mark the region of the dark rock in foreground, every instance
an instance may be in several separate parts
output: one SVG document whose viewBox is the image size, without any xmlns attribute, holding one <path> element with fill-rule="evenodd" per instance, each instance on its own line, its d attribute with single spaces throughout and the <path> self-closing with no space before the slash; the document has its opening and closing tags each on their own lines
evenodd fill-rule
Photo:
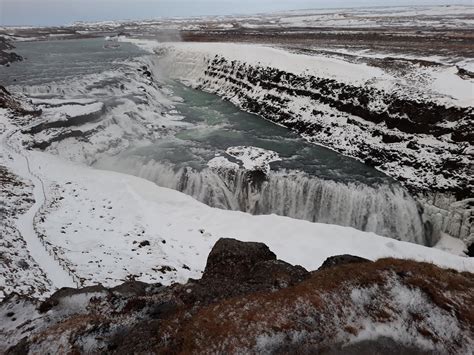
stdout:
<svg viewBox="0 0 474 355">
<path fill-rule="evenodd" d="M 211 303 L 219 299 L 224 299 L 259 291 L 273 291 L 300 283 L 309 276 L 309 272 L 300 266 L 293 266 L 285 262 L 276 259 L 276 255 L 263 243 L 249 242 L 243 242 L 232 239 L 220 239 L 210 252 L 202 279 L 191 285 L 190 297 L 201 302 Z"/>
<path fill-rule="evenodd" d="M 96 286 L 79 289 L 61 289 L 44 302 L 13 295 L 0 304 L 0 351 L 12 354 L 39 353 L 115 353 L 122 354 L 155 353 L 275 353 L 366 354 L 373 353 L 396 354 L 465 354 L 471 349 L 474 326 L 474 275 L 439 268 L 431 264 L 404 260 L 384 259 L 373 262 L 355 256 L 345 255 L 328 258 L 320 270 L 310 273 L 301 267 L 291 265 L 279 260 L 264 244 L 240 242 L 232 239 L 220 239 L 211 252 L 202 279 L 167 287 L 131 281 L 111 289 Z"/>
</svg>

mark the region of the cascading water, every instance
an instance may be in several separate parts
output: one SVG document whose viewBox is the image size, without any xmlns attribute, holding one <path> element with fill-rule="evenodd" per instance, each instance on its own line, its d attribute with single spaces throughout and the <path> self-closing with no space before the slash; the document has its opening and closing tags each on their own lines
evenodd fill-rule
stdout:
<svg viewBox="0 0 474 355">
<path fill-rule="evenodd" d="M 175 189 L 185 193 L 210 206 L 224 209 L 239 210 L 254 214 L 276 214 L 310 221 L 348 226 L 401 240 L 409 241 L 426 245 L 422 221 L 415 201 L 400 187 L 396 185 L 369 186 L 355 183 L 347 184 L 325 180 L 296 171 L 285 171 L 271 172 L 266 176 L 262 173 L 240 169 L 213 169 L 207 168 L 200 171 L 189 167 L 176 168 L 172 165 L 152 160 L 144 161 L 135 157 L 118 159 L 103 160 L 97 167 L 117 170 L 144 178 L 164 187 Z"/>
</svg>

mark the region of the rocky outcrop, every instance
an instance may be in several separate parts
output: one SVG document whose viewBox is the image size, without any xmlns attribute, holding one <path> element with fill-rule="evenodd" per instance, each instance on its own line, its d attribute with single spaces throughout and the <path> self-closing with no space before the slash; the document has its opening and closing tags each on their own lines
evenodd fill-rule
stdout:
<svg viewBox="0 0 474 355">
<path fill-rule="evenodd" d="M 447 191 L 463 196 L 469 195 L 469 159 L 466 148 L 473 145 L 471 120 L 473 112 L 472 107 L 456 107 L 418 98 L 403 97 L 398 94 L 386 92 L 369 86 L 361 87 L 340 82 L 333 79 L 294 74 L 273 68 L 253 66 L 218 56 L 209 62 L 207 69 L 198 81 L 201 88 L 212 91 L 235 102 L 244 109 L 287 127 L 319 143 L 323 143 L 343 153 L 351 155 L 396 177 L 413 191 Z M 420 152 L 440 154 L 442 150 L 421 142 L 420 135 L 427 135 L 440 142 L 446 142 L 446 156 L 441 159 L 420 157 Z M 345 137 L 357 150 L 343 145 L 348 142 L 338 142 L 334 139 L 343 129 L 350 128 L 363 134 L 360 138 L 353 136 L 348 131 Z M 442 176 L 452 182 L 419 179 L 429 173 Z M 415 172 L 416 176 L 410 177 L 406 172 Z M 394 165 L 398 167 L 392 171 L 388 168 Z M 294 104 L 298 100 L 306 106 Z"/>
<path fill-rule="evenodd" d="M 193 298 L 206 303 L 259 291 L 269 291 L 281 289 L 299 283 L 309 276 L 309 272 L 300 266 L 293 266 L 276 258 L 275 254 L 271 252 L 267 246 L 261 243 L 249 242 L 242 242 L 232 239 L 221 239 L 215 245 L 209 255 L 204 273 L 200 281 L 191 286 L 191 294 Z"/>
<path fill-rule="evenodd" d="M 399 354 L 401 349 L 414 354 L 467 353 L 473 344 L 472 335 L 474 320 L 471 309 L 474 301 L 474 274 L 441 269 L 431 264 L 403 260 L 385 259 L 372 262 L 353 256 L 338 256 L 330 258 L 325 262 L 326 267 L 312 273 L 279 260 L 264 244 L 240 242 L 232 239 L 218 240 L 210 254 L 202 279 L 166 287 L 131 281 L 111 289 L 95 286 L 78 290 L 62 289 L 43 302 L 13 295 L 0 304 L 0 316 L 4 318 L 0 326 L 0 351 L 12 354 L 24 353 L 172 353 L 318 353 L 325 354 L 370 353 L 382 350 L 387 354 Z"/>
<path fill-rule="evenodd" d="M 37 110 L 37 109 L 29 105 L 25 102 L 23 100 L 19 100 L 13 96 L 10 92 L 0 85 L 0 108 L 7 109 L 12 113 L 19 116 L 30 115 L 37 116 L 41 114 L 41 110 Z"/>
<path fill-rule="evenodd" d="M 17 54 L 13 52 L 10 51 L 14 49 L 14 47 L 9 40 L 8 40 L 4 37 L 0 36 L 0 65 L 9 65 L 9 64 L 14 62 L 23 60 L 23 58 Z"/>
</svg>

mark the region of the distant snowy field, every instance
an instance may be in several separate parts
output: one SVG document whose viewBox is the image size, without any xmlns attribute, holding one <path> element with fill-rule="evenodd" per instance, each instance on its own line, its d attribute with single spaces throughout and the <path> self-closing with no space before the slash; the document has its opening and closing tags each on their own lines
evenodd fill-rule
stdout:
<svg viewBox="0 0 474 355">
<path fill-rule="evenodd" d="M 183 29 L 187 30 L 202 29 L 204 22 L 212 25 L 214 29 L 230 29 L 235 28 L 237 22 L 239 27 L 252 29 L 258 27 L 276 28 L 297 27 L 305 28 L 312 27 L 368 28 L 385 27 L 415 27 L 448 28 L 470 27 L 474 26 L 474 6 L 462 5 L 452 5 L 450 6 L 414 6 L 380 7 L 342 8 L 298 10 L 278 12 L 267 14 L 222 16 L 208 16 L 189 18 L 161 18 L 139 21 L 126 21 L 78 22 L 74 26 L 83 26 L 87 28 L 115 28 L 125 24 L 150 27 L 172 29 Z"/>
</svg>

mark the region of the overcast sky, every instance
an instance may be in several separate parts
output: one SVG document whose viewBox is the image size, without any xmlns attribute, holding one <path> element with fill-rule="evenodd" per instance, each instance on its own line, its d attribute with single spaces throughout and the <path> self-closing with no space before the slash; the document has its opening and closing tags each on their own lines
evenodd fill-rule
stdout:
<svg viewBox="0 0 474 355">
<path fill-rule="evenodd" d="M 291 9 L 323 8 L 369 6 L 418 4 L 422 5 L 431 4 L 472 4 L 474 0 L 357 0 L 0 0 L 0 25 L 58 25 L 69 24 L 75 21 L 91 21 L 129 19 L 145 19 L 163 17 L 236 14 L 267 12 Z"/>
</svg>

